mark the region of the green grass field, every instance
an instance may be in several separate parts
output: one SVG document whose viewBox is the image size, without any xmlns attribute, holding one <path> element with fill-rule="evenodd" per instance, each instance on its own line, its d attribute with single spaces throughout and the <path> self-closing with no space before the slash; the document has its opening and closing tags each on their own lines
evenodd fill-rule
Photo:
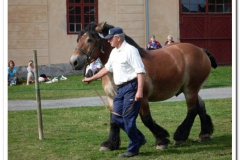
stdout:
<svg viewBox="0 0 240 160">
<path fill-rule="evenodd" d="M 64 80 L 54 83 L 46 84 L 48 83 L 41 83 L 40 86 L 41 94 L 41 98 L 42 100 L 53 99 L 59 99 L 76 98 L 83 97 L 98 96 L 95 92 L 92 87 L 94 87 L 101 95 L 105 95 L 104 90 L 103 92 L 101 81 L 95 81 L 93 82 L 89 85 L 85 84 L 82 82 L 83 76 L 81 75 L 72 75 L 74 76 L 69 76 L 67 77 L 68 79 L 64 81 Z M 216 69 L 212 69 L 210 75 L 203 88 L 224 87 L 232 86 L 232 67 L 230 66 L 221 66 Z M 22 82 L 24 83 L 14 86 L 9 86 L 8 89 L 8 100 L 34 100 L 36 99 L 35 88 L 35 84 L 26 85 L 25 86 L 26 82 Z"/>
<path fill-rule="evenodd" d="M 121 138 L 122 142 L 119 150 L 103 152 L 98 151 L 102 142 L 107 139 L 109 132 L 109 111 L 104 106 L 90 107 L 78 107 L 55 109 L 43 109 L 42 112 L 44 140 L 39 140 L 38 129 L 37 111 L 33 110 L 25 111 L 8 111 L 8 159 L 11 160 L 102 160 L 112 160 L 117 159 L 118 154 L 125 152 L 129 141 L 125 133 L 121 132 Z M 170 132 L 170 142 L 168 149 L 162 150 L 155 150 L 155 140 L 152 134 L 143 124 L 139 117 L 137 120 L 137 127 L 146 135 L 147 143 L 140 149 L 140 155 L 130 159 L 143 160 L 197 160 L 201 159 L 222 160 L 232 160 L 232 98 L 227 99 L 205 100 L 206 108 L 207 112 L 211 117 L 215 127 L 212 140 L 204 143 L 197 143 L 200 127 L 199 117 L 196 117 L 195 121 L 188 139 L 183 145 L 178 146 L 174 146 L 172 137 L 178 125 L 182 122 L 186 115 L 186 104 L 184 101 L 178 102 L 158 102 L 150 103 L 151 113 L 155 121 Z M 93 82 L 89 85 L 82 83 L 82 75 L 69 76 L 67 80 L 49 84 L 43 83 L 40 84 L 41 100 L 52 99 L 59 99 L 97 96 L 92 87 L 96 89 L 104 96 L 100 81 Z M 211 74 L 203 88 L 222 87 L 227 87 L 232 86 L 232 70 L 231 66 L 220 66 L 216 70 L 212 69 Z M 8 100 L 32 100 L 36 99 L 34 83 L 28 86 L 23 84 L 8 87 Z"/>
<path fill-rule="evenodd" d="M 107 139 L 109 132 L 109 111 L 102 106 L 97 107 L 82 107 L 58 109 L 43 109 L 42 113 L 43 117 L 43 132 L 44 140 L 38 140 L 38 130 L 37 115 L 36 111 L 10 111 L 8 115 L 8 159 L 11 160 L 94 160 L 112 160 L 117 159 L 118 154 L 125 152 L 127 146 L 129 141 L 125 133 L 121 132 L 121 138 L 122 142 L 120 150 L 103 152 L 98 151 L 102 142 Z M 130 159 L 143 160 L 197 160 L 201 159 L 222 160 L 230 160 L 232 156 L 232 103 L 231 99 L 221 99 L 219 100 L 205 100 L 207 112 L 212 118 L 215 128 L 214 132 L 210 141 L 203 143 L 197 143 L 198 135 L 200 131 L 200 123 L 197 115 L 188 140 L 182 146 L 174 146 L 172 137 L 178 125 L 182 122 L 186 115 L 186 106 L 185 102 L 161 102 L 151 103 L 151 109 L 154 120 L 168 131 L 170 135 L 170 144 L 167 150 L 155 150 L 155 140 L 152 134 L 143 124 L 139 117 L 136 124 L 146 137 L 147 143 L 140 149 L 140 155 Z"/>
</svg>

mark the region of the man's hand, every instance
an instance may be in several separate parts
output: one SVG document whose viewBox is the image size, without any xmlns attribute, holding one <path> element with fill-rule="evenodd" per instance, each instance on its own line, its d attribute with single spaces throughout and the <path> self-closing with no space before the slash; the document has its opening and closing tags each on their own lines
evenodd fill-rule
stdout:
<svg viewBox="0 0 240 160">
<path fill-rule="evenodd" d="M 91 78 L 86 78 L 86 77 L 81 81 L 85 83 L 85 84 L 89 84 L 91 82 L 90 79 Z"/>
<path fill-rule="evenodd" d="M 143 94 L 142 91 L 140 91 L 138 90 L 135 96 L 135 101 L 138 101 L 142 99 L 143 98 Z"/>
<path fill-rule="evenodd" d="M 90 82 L 102 77 L 108 73 L 108 69 L 107 71 L 105 67 L 103 67 L 99 72 L 91 77 L 87 78 L 86 76 L 82 81 L 83 82 L 86 84 L 90 83 Z"/>
</svg>

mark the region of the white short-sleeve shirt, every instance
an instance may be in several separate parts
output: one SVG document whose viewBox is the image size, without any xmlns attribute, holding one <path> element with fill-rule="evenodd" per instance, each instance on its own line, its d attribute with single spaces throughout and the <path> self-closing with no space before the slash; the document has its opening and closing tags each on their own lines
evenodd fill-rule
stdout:
<svg viewBox="0 0 240 160">
<path fill-rule="evenodd" d="M 137 74 L 140 73 L 146 73 L 144 66 L 144 65 L 137 49 L 133 46 L 129 44 L 124 40 L 120 48 L 119 49 L 115 48 L 113 49 L 111 53 L 108 61 L 105 65 L 105 67 L 109 72 L 113 72 L 113 75 L 114 81 L 116 85 L 120 85 L 135 78 L 137 78 Z"/>
</svg>

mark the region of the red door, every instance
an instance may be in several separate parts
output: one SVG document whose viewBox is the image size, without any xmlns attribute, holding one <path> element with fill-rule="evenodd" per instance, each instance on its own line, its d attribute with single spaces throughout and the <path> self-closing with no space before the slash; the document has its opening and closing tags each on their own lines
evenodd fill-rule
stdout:
<svg viewBox="0 0 240 160">
<path fill-rule="evenodd" d="M 231 4 L 231 0 L 220 0 L 222 1 L 216 0 L 180 0 L 180 42 L 188 42 L 207 49 L 211 51 L 216 59 L 219 65 L 230 65 L 232 62 L 232 23 Z"/>
</svg>

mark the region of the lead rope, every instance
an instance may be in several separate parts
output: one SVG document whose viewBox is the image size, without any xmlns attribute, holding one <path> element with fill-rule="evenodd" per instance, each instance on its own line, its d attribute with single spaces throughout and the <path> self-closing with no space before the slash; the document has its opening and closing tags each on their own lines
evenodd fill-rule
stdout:
<svg viewBox="0 0 240 160">
<path fill-rule="evenodd" d="M 128 114 L 132 109 L 134 107 L 135 101 L 134 101 L 131 106 L 132 107 L 129 107 L 125 113 L 123 114 L 125 115 L 121 115 L 117 113 L 112 111 L 111 113 L 117 116 L 122 116 L 122 117 Z M 91 88 L 95 91 L 102 101 L 106 109 L 108 109 L 108 108 L 105 102 L 102 97 L 97 90 L 93 87 Z"/>
<path fill-rule="evenodd" d="M 93 87 L 91 88 L 95 91 L 102 101 L 106 109 L 108 109 L 108 108 L 102 97 L 97 90 Z"/>
<path fill-rule="evenodd" d="M 94 91 L 95 91 L 102 101 L 106 109 L 108 109 L 107 106 L 102 97 L 96 89 L 92 86 L 91 86 Z M 85 77 L 87 65 L 85 65 L 84 70 L 84 77 Z"/>
<path fill-rule="evenodd" d="M 134 107 L 135 101 L 134 101 L 131 106 L 131 107 L 128 108 L 126 112 L 122 115 L 119 114 L 115 112 L 110 112 L 113 114 L 117 116 L 122 116 L 122 117 L 128 114 L 132 109 Z"/>
</svg>

